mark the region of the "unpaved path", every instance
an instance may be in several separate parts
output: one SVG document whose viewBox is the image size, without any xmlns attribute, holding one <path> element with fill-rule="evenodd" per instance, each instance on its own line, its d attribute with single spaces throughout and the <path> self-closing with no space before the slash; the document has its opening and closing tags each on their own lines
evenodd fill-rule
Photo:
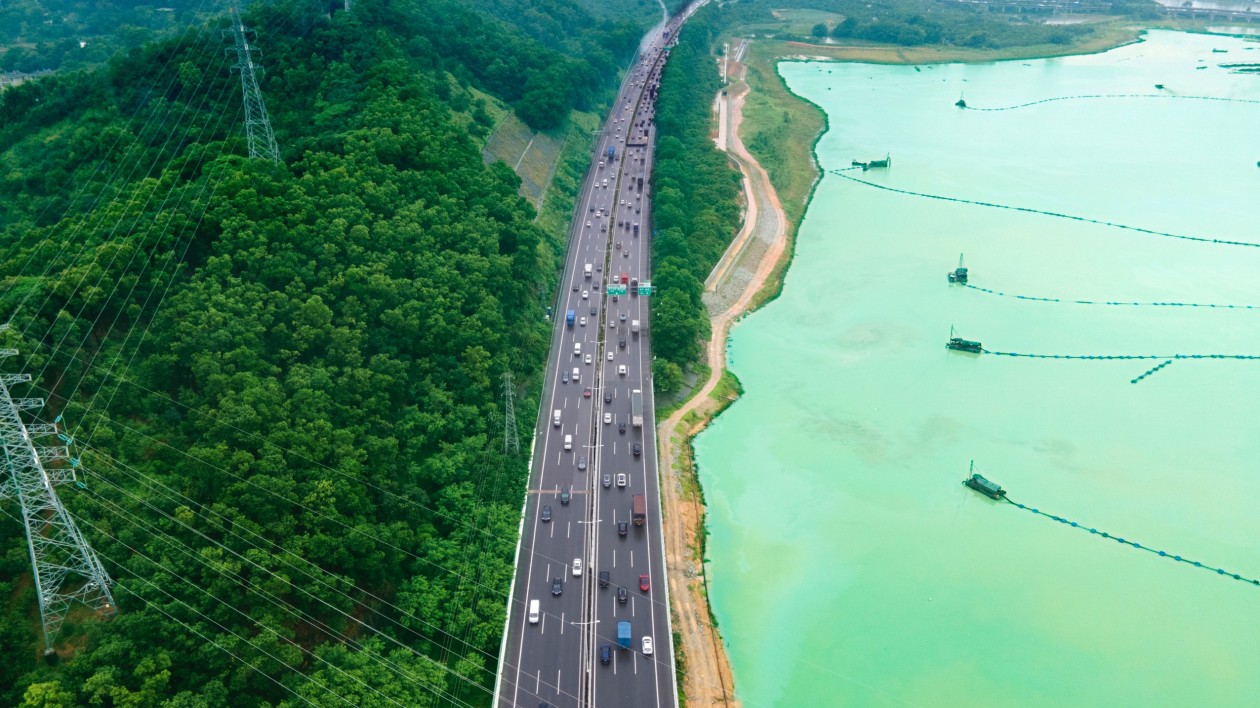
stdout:
<svg viewBox="0 0 1260 708">
<path fill-rule="evenodd" d="M 682 687 L 688 706 L 739 705 L 725 648 L 717 629 L 711 625 L 700 537 L 704 521 L 704 510 L 696 481 L 690 441 L 731 399 L 717 400 L 711 396 L 726 368 L 725 348 L 730 327 L 746 309 L 784 255 L 787 244 L 787 220 L 767 174 L 745 148 L 739 135 L 743 104 L 750 87 L 744 82 L 745 66 L 731 60 L 727 72 L 732 81 L 727 96 L 718 98 L 727 102 L 726 111 L 719 111 L 729 122 L 722 134 L 729 145 L 723 147 L 742 172 L 746 211 L 743 226 L 706 282 L 706 297 L 712 321 L 712 336 L 704 352 L 711 373 L 698 392 L 658 426 L 659 467 L 668 477 L 663 481 L 666 549 L 671 597 L 676 598 L 674 627 L 681 634 L 685 668 Z M 727 56 L 742 56 L 738 49 Z"/>
</svg>

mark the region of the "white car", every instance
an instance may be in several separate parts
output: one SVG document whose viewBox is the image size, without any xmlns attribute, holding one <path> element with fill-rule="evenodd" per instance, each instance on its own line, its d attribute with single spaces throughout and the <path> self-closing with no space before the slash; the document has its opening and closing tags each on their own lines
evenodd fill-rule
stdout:
<svg viewBox="0 0 1260 708">
<path fill-rule="evenodd" d="M 604 412 L 604 424 L 612 424 L 612 414 L 609 412 Z"/>
<path fill-rule="evenodd" d="M 627 366 L 623 364 L 618 366 L 618 376 L 627 376 Z M 589 360 L 589 355 L 587 355 L 587 356 Z"/>
<path fill-rule="evenodd" d="M 589 299 L 589 291 L 583 289 L 582 294 L 582 299 L 587 300 L 585 299 Z"/>
<path fill-rule="evenodd" d="M 592 224 L 591 223 L 589 220 L 587 223 L 586 221 L 586 228 L 590 228 Z"/>
<path fill-rule="evenodd" d="M 627 477 L 625 473 L 618 473 L 616 478 L 618 488 L 624 488 L 627 484 Z"/>
<path fill-rule="evenodd" d="M 588 365 L 592 364 L 593 358 L 592 360 L 592 355 L 588 353 L 588 354 L 585 355 L 584 360 L 586 365 Z M 623 367 L 624 369 L 624 364 Z"/>
<path fill-rule="evenodd" d="M 614 353 L 613 351 L 609 351 L 607 355 L 607 359 L 610 361 L 614 360 Z"/>
<path fill-rule="evenodd" d="M 651 636 L 643 636 L 641 645 L 643 654 L 649 656 L 653 654 L 653 642 Z"/>
<path fill-rule="evenodd" d="M 588 319 L 584 316 L 579 318 L 579 322 L 580 326 L 586 326 L 587 320 Z"/>
<path fill-rule="evenodd" d="M 573 562 L 572 571 L 572 575 L 576 577 L 582 575 L 582 562 L 580 558 L 575 558 Z"/>
</svg>

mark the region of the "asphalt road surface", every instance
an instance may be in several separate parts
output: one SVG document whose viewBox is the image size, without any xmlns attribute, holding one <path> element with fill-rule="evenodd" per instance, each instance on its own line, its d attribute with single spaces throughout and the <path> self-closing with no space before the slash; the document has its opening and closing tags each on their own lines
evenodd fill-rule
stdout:
<svg viewBox="0 0 1260 708">
<path fill-rule="evenodd" d="M 628 282 L 626 295 L 607 295 L 607 286 L 621 281 L 650 282 L 650 179 L 653 154 L 655 89 L 671 42 L 686 13 L 650 31 L 621 88 L 581 192 L 554 317 L 556 323 L 539 416 L 534 432 L 531 470 L 503 651 L 500 659 L 497 704 L 502 707 L 675 706 L 677 694 L 661 531 L 651 373 L 649 297 L 636 295 Z M 646 524 L 631 524 L 632 496 L 646 495 Z M 631 424 L 632 390 L 643 391 L 643 426 Z M 617 623 L 631 623 L 630 648 L 618 647 Z M 531 602 L 538 601 L 537 622 L 530 622 Z M 600 571 L 608 572 L 608 585 L 601 588 Z M 655 645 L 650 655 L 645 652 L 645 636 Z M 600 660 L 603 646 L 609 647 L 607 665 Z M 620 535 L 617 522 L 626 522 L 626 535 Z M 581 575 L 575 575 L 574 560 L 581 560 Z M 566 320 L 569 309 L 575 314 L 571 327 Z"/>
</svg>

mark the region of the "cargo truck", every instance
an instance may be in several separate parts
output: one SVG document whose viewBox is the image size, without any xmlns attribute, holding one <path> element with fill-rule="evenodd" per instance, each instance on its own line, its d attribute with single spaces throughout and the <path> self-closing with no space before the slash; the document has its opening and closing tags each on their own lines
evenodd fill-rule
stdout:
<svg viewBox="0 0 1260 708">
<path fill-rule="evenodd" d="M 584 277 L 588 280 L 592 279 L 593 271 L 593 267 L 591 263 L 586 263 L 584 267 Z"/>
<path fill-rule="evenodd" d="M 642 391 L 638 389 L 631 390 L 631 411 L 632 425 L 635 427 L 643 427 L 643 400 Z"/>
<path fill-rule="evenodd" d="M 566 314 L 566 323 L 568 327 L 573 328 L 575 321 L 575 310 L 569 309 Z"/>
<path fill-rule="evenodd" d="M 610 162 L 615 158 L 615 146 L 609 146 L 607 154 Z"/>
<path fill-rule="evenodd" d="M 632 634 L 630 621 L 620 621 L 617 626 L 618 646 L 623 649 L 629 649 L 631 645 Z"/>
<path fill-rule="evenodd" d="M 640 331 L 640 321 L 636 319 L 631 321 L 631 329 L 632 335 L 637 337 Z"/>
<path fill-rule="evenodd" d="M 640 494 L 635 494 L 632 500 L 632 520 L 635 525 L 640 526 L 644 525 L 646 518 L 646 503 L 644 495 Z"/>
</svg>

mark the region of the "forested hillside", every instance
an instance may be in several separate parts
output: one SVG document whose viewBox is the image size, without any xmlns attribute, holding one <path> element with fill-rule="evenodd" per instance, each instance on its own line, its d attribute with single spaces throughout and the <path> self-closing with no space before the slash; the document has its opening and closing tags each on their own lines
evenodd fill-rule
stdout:
<svg viewBox="0 0 1260 708">
<path fill-rule="evenodd" d="M 652 297 L 652 316 L 655 383 L 658 393 L 670 393 L 682 384 L 682 372 L 698 359 L 701 340 L 709 336 L 709 322 L 702 296 L 704 282 L 738 228 L 739 176 L 710 138 L 712 100 L 721 85 L 709 48 L 716 35 L 718 9 L 707 6 L 696 13 L 684 26 L 663 73 L 657 106 L 658 148 L 652 176 L 655 202 L 653 253 L 653 283 L 659 293 Z"/>
<path fill-rule="evenodd" d="M 118 615 L 104 623 L 73 613 L 61 633 L 56 666 L 40 661 L 39 621 L 21 523 L 1 518 L 0 705 L 39 705 L 489 705 L 526 471 L 524 457 L 504 456 L 501 374 L 515 374 L 526 450 L 548 330 L 545 314 L 557 272 L 541 243 L 564 237 L 538 228 L 508 166 L 482 164 L 478 137 L 488 133 L 490 120 L 469 86 L 486 89 L 542 122 L 608 95 L 637 40 L 627 25 L 588 22 L 572 2 L 355 0 L 353 11 L 326 16 L 322 1 L 254 2 L 244 21 L 259 32 L 264 92 L 284 164 L 245 159 L 240 85 L 220 34 L 225 18 L 115 59 L 105 71 L 54 76 L 0 93 L 0 312 L 13 325 L 0 342 L 21 351 L 4 369 L 33 374 L 14 394 L 49 399 L 36 418 L 49 423 L 58 415 L 82 462 L 84 486 L 64 485 L 59 492 L 114 578 Z M 545 37 L 552 8 L 559 29 L 569 35 Z"/>
</svg>

